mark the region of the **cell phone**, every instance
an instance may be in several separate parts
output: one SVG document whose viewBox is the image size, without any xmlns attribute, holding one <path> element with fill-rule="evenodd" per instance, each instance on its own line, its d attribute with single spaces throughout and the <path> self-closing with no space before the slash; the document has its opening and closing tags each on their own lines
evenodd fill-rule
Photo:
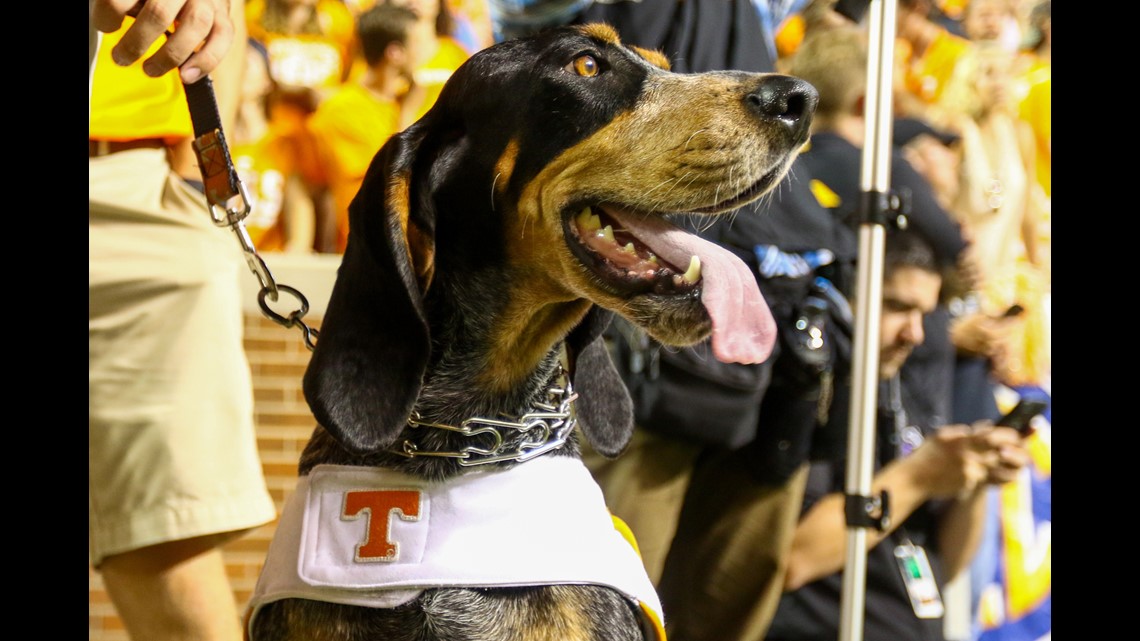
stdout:
<svg viewBox="0 0 1140 641">
<path fill-rule="evenodd" d="M 1048 407 L 1048 403 L 1042 400 L 1023 398 L 1007 413 L 995 422 L 996 426 L 1012 427 L 1024 436 L 1033 431 L 1030 425 L 1032 419 L 1044 411 Z"/>
<path fill-rule="evenodd" d="M 1015 303 L 1008 308 L 1001 316 L 1003 318 L 1009 318 L 1017 316 L 1024 312 L 1024 306 Z"/>
</svg>

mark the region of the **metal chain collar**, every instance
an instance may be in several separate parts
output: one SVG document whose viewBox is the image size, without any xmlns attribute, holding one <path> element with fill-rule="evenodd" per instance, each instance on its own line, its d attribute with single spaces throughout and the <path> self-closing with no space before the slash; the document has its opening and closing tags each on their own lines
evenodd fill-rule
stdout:
<svg viewBox="0 0 1140 641">
<path fill-rule="evenodd" d="M 410 458 L 425 456 L 455 458 L 461 466 L 472 466 L 512 460 L 522 462 L 558 448 L 564 444 L 576 424 L 576 419 L 571 416 L 571 405 L 578 397 L 569 380 L 560 369 L 558 378 L 565 377 L 565 386 L 552 385 L 547 389 L 548 403 L 535 402 L 535 411 L 528 412 L 516 420 L 490 419 L 473 417 L 465 420 L 458 426 L 423 421 L 417 411 L 407 421 L 411 428 L 432 428 L 445 430 L 471 437 L 490 435 L 493 441 L 491 447 L 467 446 L 455 451 L 422 451 L 410 440 L 404 440 L 401 450 L 391 452 Z M 523 440 L 515 445 L 507 445 L 505 435 L 524 435 Z"/>
</svg>

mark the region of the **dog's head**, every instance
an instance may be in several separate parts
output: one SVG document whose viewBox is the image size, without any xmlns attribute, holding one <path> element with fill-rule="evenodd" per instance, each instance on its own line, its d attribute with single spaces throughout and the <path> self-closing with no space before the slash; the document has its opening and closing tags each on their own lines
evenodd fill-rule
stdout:
<svg viewBox="0 0 1140 641">
<path fill-rule="evenodd" d="M 578 412 L 591 443 L 604 453 L 617 453 L 628 439 L 628 418 L 604 416 L 611 408 L 590 411 L 591 396 L 606 395 L 629 417 L 629 402 L 598 337 L 611 312 L 621 314 L 665 344 L 688 346 L 712 334 L 714 353 L 723 360 L 758 362 L 769 356 L 776 328 L 750 271 L 730 253 L 668 224 L 665 214 L 711 215 L 733 210 L 766 194 L 781 178 L 806 140 L 817 93 L 808 84 L 787 76 L 733 72 L 676 75 L 659 53 L 623 46 L 610 27 L 591 25 L 550 30 L 531 38 L 501 43 L 476 54 L 452 76 L 432 109 L 421 120 L 393 138 L 379 151 L 350 210 L 351 234 L 305 382 L 305 393 L 317 419 L 349 449 L 360 452 L 387 446 L 403 428 L 427 377 L 458 376 L 475 395 L 506 395 L 523 386 L 563 338 L 576 362 L 602 368 L 573 380 L 583 396 Z"/>
</svg>

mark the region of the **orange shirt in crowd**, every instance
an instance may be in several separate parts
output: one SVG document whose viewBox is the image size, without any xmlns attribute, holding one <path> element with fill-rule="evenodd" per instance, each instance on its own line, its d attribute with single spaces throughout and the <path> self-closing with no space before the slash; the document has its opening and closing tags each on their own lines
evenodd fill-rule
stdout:
<svg viewBox="0 0 1140 641">
<path fill-rule="evenodd" d="M 317 163 L 311 141 L 306 136 L 305 122 L 317 104 L 343 84 L 355 56 L 356 44 L 354 16 L 341 0 L 318 0 L 316 7 L 321 34 L 288 34 L 266 29 L 263 19 L 267 0 L 248 0 L 246 11 L 249 35 L 263 44 L 267 51 L 271 76 L 281 89 L 280 95 L 296 95 L 296 89 L 312 89 L 312 100 L 274 99 L 270 105 L 270 121 L 277 134 L 290 142 L 294 168 L 310 183 L 320 182 L 322 170 Z"/>
<path fill-rule="evenodd" d="M 349 83 L 322 103 L 308 121 L 308 127 L 316 146 L 319 158 L 325 170 L 324 175 L 334 201 L 337 225 L 336 252 L 343 252 L 346 246 L 348 231 L 348 206 L 362 183 L 364 175 L 374 156 L 392 134 L 399 130 L 400 108 L 398 102 L 380 97 L 359 83 Z"/>
<path fill-rule="evenodd" d="M 266 0 L 249 0 L 246 6 L 246 17 L 250 36 L 264 44 L 268 52 L 271 73 L 277 84 L 331 91 L 343 83 L 353 59 L 355 48 L 355 24 L 353 15 L 341 0 L 318 0 L 316 7 L 321 34 L 287 34 L 266 29 L 263 19 L 266 8 Z"/>
</svg>

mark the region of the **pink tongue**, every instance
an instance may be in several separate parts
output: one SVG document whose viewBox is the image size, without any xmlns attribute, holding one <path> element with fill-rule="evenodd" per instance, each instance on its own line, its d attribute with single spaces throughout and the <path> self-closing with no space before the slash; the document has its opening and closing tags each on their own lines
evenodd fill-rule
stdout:
<svg viewBox="0 0 1140 641">
<path fill-rule="evenodd" d="M 702 301 L 712 320 L 712 348 L 715 357 L 722 362 L 761 363 L 771 354 L 776 338 L 776 325 L 770 310 L 760 292 L 754 276 L 745 263 L 730 251 L 678 228 L 662 218 L 641 216 L 606 208 L 607 212 L 657 254 L 683 270 L 688 267 L 692 254 L 700 257 L 703 286 Z"/>
</svg>

